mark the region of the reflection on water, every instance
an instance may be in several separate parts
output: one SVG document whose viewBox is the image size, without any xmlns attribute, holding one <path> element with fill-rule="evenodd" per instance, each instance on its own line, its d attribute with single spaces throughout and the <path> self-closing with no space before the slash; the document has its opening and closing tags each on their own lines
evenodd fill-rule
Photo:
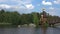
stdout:
<svg viewBox="0 0 60 34">
<path fill-rule="evenodd" d="M 42 27 L 42 30 L 43 34 L 47 34 L 46 33 L 47 28 L 46 27 Z"/>
<path fill-rule="evenodd" d="M 55 28 L 49 27 L 46 29 L 43 28 L 43 30 L 40 26 L 40 28 L 28 27 L 21 27 L 19 28 L 0 28 L 0 34 L 60 34 L 60 28 Z"/>
</svg>

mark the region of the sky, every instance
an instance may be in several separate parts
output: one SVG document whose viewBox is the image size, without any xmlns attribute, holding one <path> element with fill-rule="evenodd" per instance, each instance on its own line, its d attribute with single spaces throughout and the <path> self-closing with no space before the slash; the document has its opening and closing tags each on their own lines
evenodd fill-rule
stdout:
<svg viewBox="0 0 60 34">
<path fill-rule="evenodd" d="M 18 11 L 20 13 L 25 13 L 38 12 L 42 12 L 42 9 L 45 8 L 45 11 L 50 14 L 53 15 L 60 16 L 60 0 L 0 0 L 0 11 L 1 9 L 13 11 Z"/>
</svg>

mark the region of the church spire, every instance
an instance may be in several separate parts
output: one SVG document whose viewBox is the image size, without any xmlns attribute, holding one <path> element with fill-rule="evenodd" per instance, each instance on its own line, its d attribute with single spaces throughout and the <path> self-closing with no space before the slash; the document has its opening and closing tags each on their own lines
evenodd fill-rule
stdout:
<svg viewBox="0 0 60 34">
<path fill-rule="evenodd" d="M 46 18 L 46 15 L 45 8 L 43 8 L 42 11 L 43 18 Z"/>
</svg>

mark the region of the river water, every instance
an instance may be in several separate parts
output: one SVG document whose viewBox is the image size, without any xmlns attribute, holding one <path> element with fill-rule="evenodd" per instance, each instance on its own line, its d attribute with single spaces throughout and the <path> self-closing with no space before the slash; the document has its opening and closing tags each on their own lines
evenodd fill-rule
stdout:
<svg viewBox="0 0 60 34">
<path fill-rule="evenodd" d="M 48 27 L 45 31 L 45 33 L 44 33 L 42 28 L 38 28 L 30 27 L 21 27 L 19 28 L 0 28 L 0 34 L 60 34 L 60 28 L 56 28 Z"/>
</svg>

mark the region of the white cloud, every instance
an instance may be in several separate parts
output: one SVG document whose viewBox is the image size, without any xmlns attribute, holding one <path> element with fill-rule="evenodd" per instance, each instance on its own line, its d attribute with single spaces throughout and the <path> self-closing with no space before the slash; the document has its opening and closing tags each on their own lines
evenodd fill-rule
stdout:
<svg viewBox="0 0 60 34">
<path fill-rule="evenodd" d="M 49 2 L 42 1 L 42 4 L 45 5 L 53 5 L 51 4 L 53 3 Z"/>
<path fill-rule="evenodd" d="M 19 4 L 29 4 L 34 0 L 11 0 Z"/>
<path fill-rule="evenodd" d="M 60 4 L 60 0 L 57 0 L 52 2 L 56 3 L 54 4 Z"/>
<path fill-rule="evenodd" d="M 19 8 L 25 9 L 25 8 L 29 9 L 33 9 L 35 7 L 30 3 L 34 0 L 0 0 L 0 2 L 3 2 L 1 3 L 5 2 L 6 4 L 1 4 L 0 7 L 3 8 L 7 8 L 5 9 L 10 8 L 12 8 L 17 9 L 15 8 L 21 9 Z M 16 5 L 13 4 L 13 6 L 7 5 L 11 3 L 8 2 L 13 2 L 18 4 Z M 7 2 L 8 3 L 6 3 L 6 2 Z"/>
<path fill-rule="evenodd" d="M 20 11 L 20 13 L 26 13 L 24 12 L 29 13 L 34 9 L 34 7 L 31 2 L 34 0 L 0 0 L 0 3 L 4 3 L 5 4 L 0 4 L 0 9 L 3 9 L 15 11 Z"/>
<path fill-rule="evenodd" d="M 60 16 L 59 13 L 60 15 L 60 9 L 59 8 L 49 7 L 49 10 L 47 7 L 47 13 L 50 13 L 48 14 L 53 15 Z"/>
<path fill-rule="evenodd" d="M 17 10 L 24 9 L 29 10 L 34 9 L 34 6 L 31 4 L 22 5 L 18 5 L 14 6 L 5 4 L 0 4 L 0 9 L 13 9 Z"/>
<path fill-rule="evenodd" d="M 7 9 L 12 7 L 6 4 L 2 4 L 1 3 L 0 8 L 6 8 Z"/>
<path fill-rule="evenodd" d="M 49 7 L 50 10 L 54 10 L 54 8 L 53 7 Z"/>
<path fill-rule="evenodd" d="M 56 4 L 58 4 L 58 2 L 56 1 L 53 2 Z"/>
<path fill-rule="evenodd" d="M 8 0 L 0 0 L 0 2 L 6 2 Z"/>
<path fill-rule="evenodd" d="M 31 4 L 27 4 L 26 7 L 28 9 L 34 9 L 34 6 Z"/>
</svg>

